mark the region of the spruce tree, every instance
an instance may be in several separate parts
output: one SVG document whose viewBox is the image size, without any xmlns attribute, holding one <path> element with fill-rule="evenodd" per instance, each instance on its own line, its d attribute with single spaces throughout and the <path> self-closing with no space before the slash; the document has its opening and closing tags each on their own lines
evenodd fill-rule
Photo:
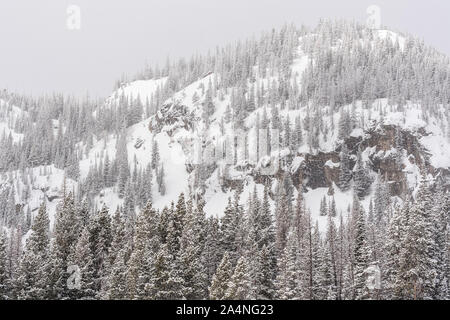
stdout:
<svg viewBox="0 0 450 320">
<path fill-rule="evenodd" d="M 152 169 L 156 169 L 160 161 L 159 149 L 158 144 L 156 139 L 153 139 L 152 148 L 151 163 L 151 167 Z"/>
<path fill-rule="evenodd" d="M 195 299 L 198 300 L 206 298 L 207 294 L 207 276 L 202 255 L 203 244 L 202 243 L 202 234 L 201 225 L 198 225 L 198 215 L 200 215 L 197 210 L 193 211 L 191 207 L 187 212 L 184 218 L 184 226 L 180 241 L 180 245 L 179 266 L 184 285 L 183 290 L 183 295 L 186 299 L 191 300 Z M 189 200 L 190 206 L 192 206 L 191 202 Z"/>
<path fill-rule="evenodd" d="M 45 204 L 42 204 L 32 226 L 32 232 L 26 244 L 25 251 L 20 262 L 19 272 L 17 282 L 19 299 L 46 299 L 50 298 L 50 281 L 49 277 L 50 269 L 50 249 L 49 220 Z"/>
<path fill-rule="evenodd" d="M 147 283 L 149 282 L 152 276 L 151 272 L 153 260 L 159 249 L 160 245 L 158 230 L 158 217 L 150 202 L 149 202 L 139 215 L 136 225 L 136 229 L 133 250 L 129 260 L 127 272 L 127 287 L 128 294 L 131 299 L 147 299 L 151 297 L 151 295 L 146 288 Z M 119 265 L 115 267 L 121 267 L 121 261 L 117 261 Z"/>
<path fill-rule="evenodd" d="M 221 260 L 223 254 L 222 253 L 220 242 L 220 231 L 219 222 L 216 217 L 209 217 L 205 222 L 205 234 L 204 249 L 203 253 L 205 270 L 207 277 L 207 283 L 211 283 L 212 278 Z"/>
<path fill-rule="evenodd" d="M 91 249 L 91 245 L 89 239 L 90 234 L 87 226 L 83 230 L 71 256 L 69 258 L 69 265 L 75 265 L 79 268 L 80 274 L 80 281 L 79 288 L 74 288 L 70 293 L 71 298 L 85 300 L 90 300 L 96 298 L 96 294 L 94 284 L 94 272 L 93 263 L 94 259 Z"/>
<path fill-rule="evenodd" d="M 369 172 L 363 163 L 361 153 L 362 152 L 358 152 L 357 160 L 353 172 L 353 177 L 355 185 L 354 184 L 355 191 L 359 198 L 361 199 L 365 197 L 370 191 L 370 186 L 372 182 L 372 179 Z"/>
<path fill-rule="evenodd" d="M 105 298 L 109 300 L 121 300 L 131 298 L 128 291 L 127 283 L 127 279 L 126 248 L 122 247 L 117 253 L 116 257 L 112 265 L 107 281 L 107 289 L 105 294 Z"/>
<path fill-rule="evenodd" d="M 6 237 L 2 231 L 0 231 L 0 300 L 5 300 L 9 298 L 10 298 L 11 290 L 11 284 L 7 268 L 7 246 Z"/>
<path fill-rule="evenodd" d="M 433 299 L 435 294 L 435 288 L 437 275 L 436 254 L 436 244 L 434 236 L 436 232 L 432 219 L 435 215 L 432 197 L 426 178 L 423 175 L 417 195 L 415 203 L 410 210 L 408 227 L 402 248 L 403 254 L 408 257 L 404 261 L 404 282 L 403 287 L 406 293 L 406 297 L 410 299 Z"/>
<path fill-rule="evenodd" d="M 408 258 L 403 256 L 402 247 L 404 241 L 407 228 L 407 220 L 409 213 L 409 202 L 406 202 L 402 208 L 397 207 L 393 209 L 393 214 L 390 220 L 389 227 L 387 233 L 387 240 L 384 248 L 387 252 L 387 260 L 385 263 L 385 270 L 383 274 L 383 281 L 385 290 L 385 294 L 388 299 L 403 299 L 405 296 L 403 285 L 403 266 Z"/>
<path fill-rule="evenodd" d="M 444 201 L 438 203 L 434 209 L 434 217 L 433 217 L 435 233 L 434 234 L 435 249 L 436 273 L 434 299 L 444 300 L 449 298 L 450 291 L 449 288 L 449 277 L 448 270 L 450 262 L 449 258 L 449 244 L 448 239 L 449 235 L 449 231 L 450 203 L 450 194 L 445 195 L 441 192 L 437 196 Z"/>
<path fill-rule="evenodd" d="M 177 256 L 180 250 L 181 245 L 180 243 L 185 221 L 186 211 L 186 205 L 185 198 L 183 192 L 179 196 L 175 209 L 171 215 L 171 219 L 168 225 L 168 229 L 167 240 L 169 252 L 174 260 L 176 256 Z"/>
<path fill-rule="evenodd" d="M 350 169 L 350 160 L 348 151 L 347 147 L 345 143 L 343 143 L 342 146 L 340 156 L 340 164 L 339 183 L 339 187 L 342 191 L 346 191 L 349 190 L 352 176 L 352 173 Z"/>
<path fill-rule="evenodd" d="M 93 268 L 94 288 L 97 293 L 101 293 L 101 288 L 104 286 L 107 279 L 108 269 L 108 257 L 112 241 L 111 220 L 109 214 L 108 209 L 105 205 L 97 214 L 93 216 L 92 220 L 89 226 L 89 241 L 93 258 Z"/>
<path fill-rule="evenodd" d="M 245 257 L 241 257 L 238 261 L 233 273 L 229 281 L 227 289 L 224 296 L 224 299 L 229 300 L 248 300 L 250 295 L 251 289 L 251 283 L 250 274 L 248 268 L 248 262 Z"/>
<path fill-rule="evenodd" d="M 289 234 L 287 244 L 281 256 L 278 261 L 278 273 L 275 284 L 276 288 L 276 298 L 283 300 L 294 300 L 301 299 L 301 294 L 300 290 L 301 286 L 301 272 L 299 266 L 299 245 L 297 236 L 293 228 Z"/>
<path fill-rule="evenodd" d="M 364 211 L 356 197 L 355 196 L 352 208 L 352 216 L 354 224 L 353 227 L 354 246 L 353 250 L 354 264 L 354 283 L 353 287 L 354 293 L 354 298 L 358 300 L 366 298 L 368 294 L 366 284 L 365 271 L 369 265 L 369 259 L 370 255 L 369 248 L 367 244 L 367 235 L 364 215 Z"/>
<path fill-rule="evenodd" d="M 154 258 L 154 262 L 152 265 L 150 281 L 145 286 L 145 290 L 151 298 L 158 300 L 164 300 L 183 299 L 183 281 L 172 262 L 173 261 L 166 244 L 162 244 Z"/>
<path fill-rule="evenodd" d="M 220 232 L 220 242 L 222 253 L 227 252 L 230 257 L 231 261 L 234 261 L 236 254 L 237 250 L 236 243 L 238 223 L 238 214 L 236 211 L 236 205 L 232 203 L 231 199 L 229 198 L 224 214 L 221 219 Z"/>
<path fill-rule="evenodd" d="M 209 298 L 212 300 L 223 300 L 226 298 L 226 294 L 229 287 L 229 283 L 232 276 L 232 266 L 230 260 L 230 255 L 226 251 L 217 269 L 215 274 L 212 279 L 210 288 L 209 289 Z"/>
</svg>

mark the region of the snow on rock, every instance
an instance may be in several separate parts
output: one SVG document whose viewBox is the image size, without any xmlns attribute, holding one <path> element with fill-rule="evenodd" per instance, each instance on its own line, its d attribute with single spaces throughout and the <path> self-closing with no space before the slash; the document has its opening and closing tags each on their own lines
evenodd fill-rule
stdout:
<svg viewBox="0 0 450 320">
<path fill-rule="evenodd" d="M 340 167 L 340 163 L 336 163 L 331 160 L 328 160 L 325 164 L 325 166 L 332 168 L 336 168 Z"/>
<path fill-rule="evenodd" d="M 303 162 L 305 161 L 304 157 L 302 157 L 298 156 L 294 158 L 292 162 L 290 171 L 291 173 L 295 173 L 300 167 Z"/>
<path fill-rule="evenodd" d="M 398 42 L 399 45 L 401 50 L 404 50 L 406 40 L 405 37 L 402 36 L 397 33 L 394 32 L 389 30 L 376 30 L 375 36 L 376 35 L 381 39 L 390 39 L 394 45 L 395 44 Z"/>
<path fill-rule="evenodd" d="M 51 225 L 53 225 L 55 212 L 58 205 L 61 201 L 63 197 L 63 189 L 65 184 L 66 192 L 73 192 L 77 190 L 78 183 L 75 181 L 66 177 L 65 176 L 64 170 L 56 168 L 52 165 L 47 166 L 42 166 L 26 169 L 24 177 L 20 171 L 21 170 L 14 171 L 0 177 L 0 185 L 4 184 L 12 186 L 15 188 L 16 203 L 23 206 L 23 211 L 26 212 L 29 208 L 33 216 L 35 216 L 41 204 L 45 201 Z M 29 191 L 29 200 L 24 204 L 22 200 L 22 194 Z M 15 182 L 14 184 L 10 184 L 8 175 L 14 177 Z M 24 181 L 28 181 L 30 187 L 27 191 Z"/>
</svg>

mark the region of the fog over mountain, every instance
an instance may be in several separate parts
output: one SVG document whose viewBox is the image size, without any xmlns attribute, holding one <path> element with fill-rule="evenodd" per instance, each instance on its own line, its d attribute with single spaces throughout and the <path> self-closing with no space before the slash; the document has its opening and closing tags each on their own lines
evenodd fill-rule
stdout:
<svg viewBox="0 0 450 320">
<path fill-rule="evenodd" d="M 92 97 L 107 97 L 111 91 L 113 82 L 123 74 L 132 74 L 146 63 L 164 65 L 168 55 L 172 59 L 185 58 L 197 53 L 205 54 L 216 47 L 251 36 L 259 36 L 263 31 L 281 27 L 285 23 L 316 25 L 320 18 L 330 17 L 343 18 L 365 23 L 369 15 L 365 10 L 371 5 L 378 5 L 381 11 L 381 23 L 394 31 L 408 31 L 444 53 L 450 54 L 450 40 L 441 33 L 450 29 L 450 23 L 447 14 L 450 10 L 450 2 L 440 0 L 419 1 L 403 0 L 344 0 L 339 2 L 327 0 L 308 1 L 304 0 L 272 0 L 250 1 L 231 0 L 222 2 L 205 0 L 131 0 L 127 1 L 87 0 L 62 1 L 51 0 L 15 0 L 0 3 L 0 37 L 4 44 L 0 61 L 0 88 L 7 88 L 11 91 L 26 94 L 42 95 L 51 92 L 59 92 L 81 96 L 89 92 Z M 81 12 L 81 29 L 77 31 L 68 30 L 66 25 L 70 15 L 66 11 L 70 4 L 78 6 Z"/>
</svg>

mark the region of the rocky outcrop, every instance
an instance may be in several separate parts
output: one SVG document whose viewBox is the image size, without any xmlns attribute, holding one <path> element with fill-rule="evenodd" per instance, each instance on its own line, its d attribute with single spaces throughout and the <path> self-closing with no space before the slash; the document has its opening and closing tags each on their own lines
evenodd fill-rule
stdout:
<svg viewBox="0 0 450 320">
<path fill-rule="evenodd" d="M 435 168 L 430 164 L 428 151 L 423 148 L 419 141 L 422 136 L 427 134 L 423 130 L 413 133 L 395 126 L 386 125 L 380 126 L 375 130 L 365 132 L 361 137 L 348 137 L 344 142 L 350 154 L 350 168 L 354 167 L 358 151 L 365 152 L 367 156 L 366 166 L 370 169 L 372 175 L 379 173 L 390 189 L 391 195 L 402 197 L 406 192 L 410 192 L 405 170 L 405 162 L 417 166 L 419 171 L 432 174 L 443 188 L 450 191 L 450 170 L 442 168 Z M 297 189 L 300 185 L 309 189 L 328 188 L 333 192 L 333 184 L 339 185 L 341 144 L 336 147 L 334 151 L 326 153 L 322 152 L 314 154 L 306 153 L 296 154 L 303 159 L 301 163 L 292 173 L 292 180 Z M 252 173 L 256 182 L 266 184 L 272 179 L 277 179 L 281 178 L 283 170 L 272 176 L 259 176 L 256 170 Z"/>
<path fill-rule="evenodd" d="M 333 182 L 337 183 L 339 178 L 339 152 L 326 153 L 320 152 L 317 154 L 300 154 L 304 159 L 301 165 L 293 174 L 293 182 L 296 187 L 301 184 L 304 186 L 312 189 L 330 187 Z"/>
<path fill-rule="evenodd" d="M 448 189 L 450 180 L 450 171 L 442 168 L 437 169 L 430 165 L 428 152 L 422 146 L 419 141 L 420 137 L 426 134 L 423 130 L 416 133 L 412 133 L 394 126 L 385 125 L 380 127 L 376 130 L 366 132 L 363 137 L 349 137 L 344 141 L 352 158 L 350 162 L 351 169 L 355 163 L 356 156 L 361 149 L 362 153 L 368 149 L 368 160 L 366 164 L 373 174 L 379 173 L 388 184 L 392 195 L 402 196 L 409 188 L 404 170 L 406 166 L 400 162 L 405 160 L 412 164 L 417 166 L 422 173 L 424 171 L 431 174 L 440 180 Z M 293 173 L 293 181 L 296 186 L 301 184 L 305 187 L 313 189 L 318 188 L 330 188 L 334 183 L 338 186 L 340 169 L 339 160 L 340 162 L 339 154 L 342 146 L 338 146 L 335 151 L 327 153 L 309 154 L 299 154 L 305 159 L 301 166 Z M 401 154 L 401 161 L 397 157 Z M 399 153 L 397 149 L 401 149 Z"/>
<path fill-rule="evenodd" d="M 151 118 L 149 124 L 149 130 L 157 133 L 164 129 L 170 136 L 178 129 L 182 128 L 188 130 L 188 131 L 194 129 L 194 124 L 200 120 L 196 117 L 195 112 L 191 111 L 186 106 L 174 103 L 167 103 L 161 107 L 154 117 Z"/>
<path fill-rule="evenodd" d="M 246 163 L 243 167 L 231 166 L 231 170 L 238 174 L 233 178 L 222 177 L 220 183 L 224 190 L 242 188 L 246 176 L 250 176 L 258 183 L 267 185 L 274 179 L 281 179 L 285 169 L 291 172 L 294 186 L 312 189 L 321 188 L 329 188 L 332 194 L 334 185 L 339 185 L 340 167 L 340 155 L 343 143 L 349 151 L 350 161 L 350 169 L 354 167 L 358 153 L 363 151 L 366 165 L 371 175 L 380 174 L 382 178 L 390 188 L 391 195 L 402 196 L 408 192 L 411 187 L 408 183 L 406 167 L 416 166 L 420 172 L 426 172 L 432 174 L 446 188 L 450 189 L 450 170 L 441 168 L 435 168 L 430 164 L 428 151 L 424 149 L 419 140 L 423 136 L 427 135 L 424 129 L 412 132 L 393 125 L 378 125 L 377 127 L 366 131 L 361 135 L 348 137 L 331 152 L 305 153 L 292 154 L 288 153 L 280 161 L 282 165 L 277 173 L 269 176 L 260 174 L 257 166 Z M 195 122 L 199 120 L 194 109 L 190 111 L 186 106 L 174 103 L 166 103 L 151 120 L 149 124 L 150 130 L 157 132 L 163 130 L 171 136 L 178 129 L 192 130 Z M 295 166 L 293 164 L 294 158 L 301 159 L 300 164 Z M 187 170 L 191 173 L 194 168 L 187 164 Z"/>
</svg>

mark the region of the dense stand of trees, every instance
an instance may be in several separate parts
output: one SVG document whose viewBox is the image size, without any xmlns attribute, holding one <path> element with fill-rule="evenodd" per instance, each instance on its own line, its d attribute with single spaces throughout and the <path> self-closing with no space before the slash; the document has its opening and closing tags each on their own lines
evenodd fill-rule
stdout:
<svg viewBox="0 0 450 320">
<path fill-rule="evenodd" d="M 94 213 L 82 203 L 77 203 L 72 192 L 66 195 L 58 208 L 52 229 L 45 205 L 41 206 L 35 217 L 24 248 L 16 243 L 18 238 L 13 234 L 9 236 L 2 232 L 0 239 L 0 298 L 5 299 L 332 299 L 449 299 L 449 225 L 450 195 L 440 194 L 441 202 L 433 201 L 429 183 L 423 178 L 415 200 L 407 199 L 403 204 L 386 202 L 385 198 L 376 198 L 366 213 L 356 195 L 348 212 L 340 212 L 335 218 L 331 205 L 327 211 L 327 231 L 322 234 L 305 206 L 301 192 L 293 202 L 285 202 L 287 190 L 279 190 L 275 196 L 275 216 L 270 209 L 270 196 L 268 187 L 259 196 L 255 189 L 244 207 L 239 201 L 239 192 L 229 201 L 222 218 L 205 217 L 201 203 L 197 204 L 189 197 L 180 194 L 178 201 L 160 211 L 153 209 L 150 200 L 135 218 L 125 215 L 120 207 L 113 214 L 105 207 Z M 380 268 L 380 283 L 373 288 L 367 287 L 368 267 Z M 80 272 L 79 285 L 70 287 L 68 281 L 72 271 L 69 266 L 76 266 Z"/>
</svg>

